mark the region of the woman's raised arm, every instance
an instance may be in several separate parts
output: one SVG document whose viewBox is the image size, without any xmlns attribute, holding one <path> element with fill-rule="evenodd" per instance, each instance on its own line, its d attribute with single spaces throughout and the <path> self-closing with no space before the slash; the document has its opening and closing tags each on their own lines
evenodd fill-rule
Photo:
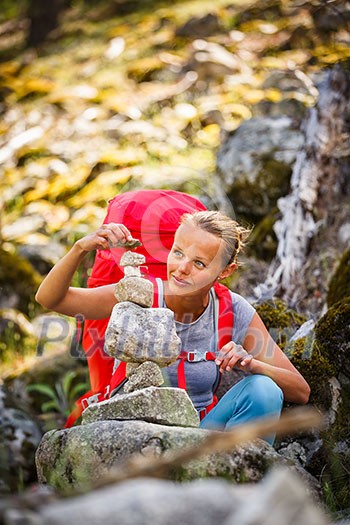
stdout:
<svg viewBox="0 0 350 525">
<path fill-rule="evenodd" d="M 98 319 L 108 317 L 116 301 L 113 294 L 114 285 L 109 285 L 96 288 L 75 288 L 70 286 L 74 274 L 87 252 L 99 249 L 109 249 L 109 243 L 130 241 L 132 237 L 128 229 L 123 225 L 111 223 L 104 225 L 95 232 L 84 237 L 76 242 L 70 250 L 52 269 L 42 282 L 36 294 L 36 299 L 42 306 L 60 313 L 71 316 L 81 314 L 90 319 Z"/>
</svg>

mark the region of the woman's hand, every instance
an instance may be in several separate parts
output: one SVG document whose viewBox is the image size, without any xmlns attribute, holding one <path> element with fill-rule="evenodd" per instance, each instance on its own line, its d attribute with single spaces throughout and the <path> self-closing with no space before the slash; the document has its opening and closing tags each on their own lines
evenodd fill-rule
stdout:
<svg viewBox="0 0 350 525">
<path fill-rule="evenodd" d="M 87 252 L 99 249 L 101 250 L 106 249 L 110 249 L 110 246 L 116 245 L 118 241 L 123 242 L 131 241 L 133 239 L 131 233 L 123 224 L 110 223 L 108 224 L 104 224 L 96 231 L 78 240 L 76 244 L 81 250 Z"/>
<path fill-rule="evenodd" d="M 238 345 L 232 341 L 223 346 L 219 353 L 217 358 L 215 362 L 220 368 L 220 372 L 222 373 L 225 371 L 231 371 L 235 367 L 245 371 L 249 371 L 251 367 L 253 356 L 249 354 L 241 345 Z"/>
</svg>

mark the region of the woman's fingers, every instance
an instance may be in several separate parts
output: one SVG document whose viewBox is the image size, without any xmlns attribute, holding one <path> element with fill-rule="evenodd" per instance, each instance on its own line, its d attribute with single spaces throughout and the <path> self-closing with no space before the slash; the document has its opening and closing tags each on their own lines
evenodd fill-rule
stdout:
<svg viewBox="0 0 350 525">
<path fill-rule="evenodd" d="M 113 245 L 120 241 L 124 242 L 132 240 L 132 236 L 129 230 L 123 224 L 110 223 L 102 225 L 100 230 L 102 236 L 106 237 L 111 243 Z"/>
<path fill-rule="evenodd" d="M 99 249 L 105 250 L 110 249 L 110 244 L 115 245 L 119 241 L 124 242 L 129 241 L 133 238 L 130 232 L 123 224 L 110 223 L 108 224 L 104 224 L 96 231 L 84 237 L 78 241 L 79 244 L 83 250 L 88 251 Z"/>
<path fill-rule="evenodd" d="M 220 372 L 229 371 L 234 367 L 238 365 L 244 369 L 246 366 L 247 370 L 253 358 L 241 345 L 237 345 L 232 341 L 228 343 L 221 349 L 215 362 L 220 368 Z"/>
</svg>

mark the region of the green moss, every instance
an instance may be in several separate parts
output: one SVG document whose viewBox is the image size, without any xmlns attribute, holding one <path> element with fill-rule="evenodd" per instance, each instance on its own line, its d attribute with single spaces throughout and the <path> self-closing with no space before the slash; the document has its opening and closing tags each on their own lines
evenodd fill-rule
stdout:
<svg viewBox="0 0 350 525">
<path fill-rule="evenodd" d="M 37 306 L 34 297 L 37 290 L 41 282 L 41 278 L 39 275 L 27 260 L 15 254 L 10 253 L 0 248 L 0 286 L 2 293 L 2 298 L 7 297 L 11 298 L 17 302 L 15 306 L 17 309 L 29 316 L 33 315 Z"/>
<path fill-rule="evenodd" d="M 270 334 L 310 385 L 311 391 L 310 402 L 325 409 L 331 408 L 331 392 L 329 384 L 325 379 L 333 377 L 337 373 L 337 368 L 334 364 L 330 354 L 324 351 L 324 347 L 317 338 L 315 334 L 310 335 L 292 342 L 288 342 L 293 333 L 306 321 L 305 317 L 287 306 L 283 301 L 276 299 L 257 306 L 257 311 L 263 320 L 268 329 Z"/>
<path fill-rule="evenodd" d="M 279 299 L 275 299 L 255 306 L 258 313 L 268 329 L 271 336 L 282 349 L 293 334 L 306 320 L 306 317 L 298 313 L 281 300 Z"/>
<path fill-rule="evenodd" d="M 336 303 L 340 301 L 346 297 L 350 297 L 350 248 L 344 252 L 338 265 L 330 281 L 329 286 L 327 297 L 327 303 L 329 307 Z"/>
<path fill-rule="evenodd" d="M 315 327 L 315 343 L 319 349 L 320 353 L 334 366 L 337 374 L 341 372 L 350 378 L 350 363 L 349 359 L 350 345 L 350 296 L 333 305 L 318 322 Z"/>
<path fill-rule="evenodd" d="M 306 380 L 310 386 L 311 390 L 310 399 L 310 403 L 326 410 L 330 408 L 332 399 L 330 387 L 326 379 L 335 376 L 335 368 L 331 362 L 323 355 L 319 346 L 315 340 L 313 335 L 307 337 L 301 338 L 288 344 L 285 349 L 285 353 L 293 364 Z"/>
</svg>

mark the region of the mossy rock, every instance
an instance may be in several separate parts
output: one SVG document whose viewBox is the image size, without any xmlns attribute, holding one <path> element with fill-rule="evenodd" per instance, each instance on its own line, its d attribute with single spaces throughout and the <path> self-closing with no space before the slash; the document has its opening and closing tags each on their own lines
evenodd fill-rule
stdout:
<svg viewBox="0 0 350 525">
<path fill-rule="evenodd" d="M 285 353 L 292 363 L 307 381 L 311 389 L 310 399 L 309 402 L 323 409 L 327 410 L 331 407 L 332 399 L 332 395 L 331 388 L 327 380 L 335 375 L 336 369 L 330 361 L 323 354 L 312 333 L 308 336 L 299 339 L 287 344 L 285 349 Z"/>
<path fill-rule="evenodd" d="M 6 307 L 10 306 L 17 309 L 30 317 L 34 315 L 38 307 L 34 297 L 42 279 L 29 262 L 16 254 L 13 254 L 0 248 L 0 275 L 1 301 L 2 305 Z"/>
<path fill-rule="evenodd" d="M 350 297 L 350 248 L 348 248 L 343 254 L 339 263 L 330 281 L 327 296 L 327 303 L 329 307 L 347 297 Z"/>
<path fill-rule="evenodd" d="M 306 317 L 292 309 L 280 299 L 274 299 L 255 306 L 257 311 L 267 328 L 271 336 L 282 349 L 283 349 L 289 339 L 296 331 L 307 319 Z"/>
<path fill-rule="evenodd" d="M 326 410 L 330 408 L 332 400 L 332 395 L 331 388 L 326 379 L 333 377 L 336 373 L 336 368 L 328 356 L 323 354 L 323 349 L 315 339 L 314 333 L 289 343 L 290 338 L 295 332 L 307 319 L 302 315 L 290 308 L 282 301 L 278 299 L 273 300 L 256 306 L 256 308 L 273 338 L 286 354 L 292 363 L 303 376 L 309 384 L 311 389 L 310 402 Z"/>
<path fill-rule="evenodd" d="M 350 347 L 350 295 L 331 307 L 326 313 L 317 323 L 315 327 L 315 344 L 319 349 L 322 356 L 330 362 L 335 368 L 336 374 L 343 373 L 346 377 L 350 378 L 350 363 L 349 359 Z"/>
<path fill-rule="evenodd" d="M 350 384 L 342 385 L 341 396 L 341 402 L 337 414 L 335 423 L 332 428 L 332 439 L 339 441 L 347 441 L 349 448 L 349 459 L 350 457 Z"/>
</svg>

